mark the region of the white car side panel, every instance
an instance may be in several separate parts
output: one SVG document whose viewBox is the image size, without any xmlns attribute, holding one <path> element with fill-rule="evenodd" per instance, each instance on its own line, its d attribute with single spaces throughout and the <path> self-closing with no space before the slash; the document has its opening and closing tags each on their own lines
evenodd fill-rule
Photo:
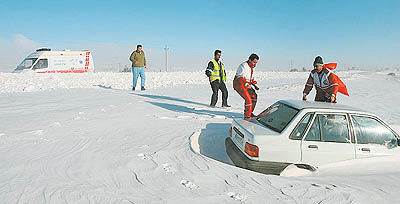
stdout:
<svg viewBox="0 0 400 204">
<path fill-rule="evenodd" d="M 302 162 L 316 166 L 329 163 L 334 162 L 352 159 L 355 159 L 355 144 L 347 143 L 324 142 L 318 141 L 302 141 Z"/>
<path fill-rule="evenodd" d="M 357 144 L 356 147 L 356 157 L 357 159 L 364 158 L 380 156 L 400 155 L 400 147 L 396 147 L 391 149 L 388 149 L 385 145 L 373 144 Z"/>
<path fill-rule="evenodd" d="M 256 137 L 259 138 L 255 140 L 255 144 L 259 147 L 259 160 L 264 161 L 284 162 L 291 163 L 296 163 L 301 161 L 301 140 L 290 140 L 286 137 L 282 136 L 278 137 L 270 137 L 266 136 L 264 137 Z"/>
</svg>

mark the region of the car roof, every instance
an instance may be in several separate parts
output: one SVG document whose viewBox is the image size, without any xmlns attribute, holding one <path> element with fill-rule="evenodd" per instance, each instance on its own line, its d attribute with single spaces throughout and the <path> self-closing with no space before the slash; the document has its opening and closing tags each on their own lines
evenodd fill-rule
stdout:
<svg viewBox="0 0 400 204">
<path fill-rule="evenodd" d="M 303 109 L 330 109 L 339 110 L 354 111 L 361 112 L 369 114 L 374 115 L 374 114 L 364 110 L 354 107 L 340 104 L 334 103 L 320 102 L 316 102 L 312 101 L 312 102 L 300 100 L 281 100 L 278 102 L 286 104 L 290 106 L 300 110 Z"/>
</svg>

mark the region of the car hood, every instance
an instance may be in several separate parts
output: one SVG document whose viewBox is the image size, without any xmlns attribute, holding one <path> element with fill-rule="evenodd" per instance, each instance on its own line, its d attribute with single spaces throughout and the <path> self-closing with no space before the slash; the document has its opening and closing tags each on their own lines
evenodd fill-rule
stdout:
<svg viewBox="0 0 400 204">
<path fill-rule="evenodd" d="M 278 136 L 281 134 L 268 128 L 264 126 L 260 123 L 254 118 L 252 119 L 234 119 L 234 121 L 235 123 L 240 125 L 241 129 L 243 129 L 255 136 L 258 135 Z"/>
</svg>

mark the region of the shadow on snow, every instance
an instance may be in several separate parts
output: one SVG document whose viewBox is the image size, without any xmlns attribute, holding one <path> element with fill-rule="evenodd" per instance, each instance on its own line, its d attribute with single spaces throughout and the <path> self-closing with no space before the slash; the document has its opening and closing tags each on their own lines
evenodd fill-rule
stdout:
<svg viewBox="0 0 400 204">
<path fill-rule="evenodd" d="M 166 96 L 155 95 L 143 94 L 135 94 L 136 95 L 149 98 L 154 99 L 160 99 L 173 101 L 186 103 L 198 105 L 203 106 L 208 106 L 207 104 L 196 102 L 188 100 L 178 98 L 174 97 Z M 135 93 L 131 93 L 133 94 Z"/>
<path fill-rule="evenodd" d="M 229 123 L 210 123 L 203 129 L 202 129 L 198 139 L 199 146 L 201 154 L 213 159 L 230 165 L 234 165 L 230 159 L 226 152 L 225 145 L 225 140 L 229 135 L 229 127 L 232 125 Z"/>
<path fill-rule="evenodd" d="M 232 118 L 235 117 L 237 118 L 242 116 L 242 114 L 231 112 L 222 111 L 206 110 L 197 110 L 194 108 L 190 108 L 185 106 L 173 104 L 156 102 L 149 101 L 145 101 L 153 105 L 158 106 L 165 109 L 176 112 L 182 112 L 200 115 L 204 115 L 212 117 L 215 116 L 219 115 L 220 116 L 224 116 L 228 118 Z"/>
<path fill-rule="evenodd" d="M 234 165 L 230 159 L 226 152 L 225 145 L 225 140 L 229 135 L 229 127 L 232 125 L 229 123 L 208 123 L 206 127 L 202 129 L 198 138 L 198 142 L 200 150 L 200 154 L 221 162 L 231 165 Z M 217 116 L 224 116 L 228 118 L 234 117 L 238 118 L 242 117 L 242 114 L 231 112 L 205 109 L 201 110 L 180 105 L 160 102 L 146 101 L 151 104 L 162 108 L 167 110 L 176 112 L 181 113 L 181 112 L 199 115 L 203 115 L 212 117 Z M 174 101 L 203 106 L 210 107 L 206 104 L 200 103 L 168 96 L 163 96 L 143 94 L 134 94 L 136 95 L 153 99 L 158 99 Z"/>
</svg>

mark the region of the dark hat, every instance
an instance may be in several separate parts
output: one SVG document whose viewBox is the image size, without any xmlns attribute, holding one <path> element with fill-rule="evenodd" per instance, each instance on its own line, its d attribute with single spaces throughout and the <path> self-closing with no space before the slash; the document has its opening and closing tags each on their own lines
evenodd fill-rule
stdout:
<svg viewBox="0 0 400 204">
<path fill-rule="evenodd" d="M 320 65 L 322 66 L 323 64 L 323 60 L 321 56 L 317 56 L 314 61 L 313 64 L 313 66 Z"/>
</svg>

